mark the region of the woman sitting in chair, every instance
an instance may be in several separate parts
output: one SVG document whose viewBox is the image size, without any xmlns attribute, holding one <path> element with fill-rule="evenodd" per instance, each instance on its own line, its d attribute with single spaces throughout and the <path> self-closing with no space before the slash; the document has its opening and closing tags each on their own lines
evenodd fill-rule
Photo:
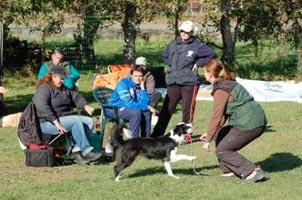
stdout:
<svg viewBox="0 0 302 200">
<path fill-rule="evenodd" d="M 96 161 L 101 157 L 101 153 L 96 153 L 88 141 L 87 135 L 90 134 L 93 127 L 93 120 L 89 117 L 73 114 L 73 105 L 80 109 L 85 110 L 90 116 L 94 112 L 94 108 L 87 105 L 87 101 L 76 91 L 66 89 L 63 84 L 65 73 L 64 69 L 59 67 L 60 68 L 53 68 L 41 79 L 37 83 L 37 90 L 33 98 L 33 101 L 36 107 L 42 133 L 53 134 L 57 134 L 58 132 L 67 133 L 71 133 L 72 137 L 75 142 L 75 146 L 72 151 L 72 156 L 77 164 L 85 164 Z"/>
<path fill-rule="evenodd" d="M 119 81 L 113 93 L 108 102 L 109 105 L 118 107 L 118 116 L 123 119 L 126 119 L 129 123 L 132 138 L 135 138 L 139 136 L 139 132 L 141 127 L 141 136 L 150 137 L 151 131 L 151 113 L 155 114 L 156 110 L 155 108 L 149 105 L 150 101 L 150 98 L 145 86 L 143 77 L 145 71 L 142 66 L 135 66 L 130 72 L 130 77 L 127 77 Z M 114 118 L 115 114 L 113 110 L 109 109 L 106 109 L 106 114 L 110 117 Z"/>
</svg>

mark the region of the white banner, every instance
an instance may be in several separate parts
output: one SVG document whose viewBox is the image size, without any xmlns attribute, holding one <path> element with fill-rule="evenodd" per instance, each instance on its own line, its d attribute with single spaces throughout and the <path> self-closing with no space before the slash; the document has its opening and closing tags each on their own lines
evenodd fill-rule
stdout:
<svg viewBox="0 0 302 200">
<path fill-rule="evenodd" d="M 243 79 L 236 77 L 236 81 L 245 87 L 249 93 L 253 96 L 256 101 L 261 102 L 270 102 L 287 101 L 291 101 L 295 102 L 302 103 L 302 82 L 296 83 L 292 82 L 278 81 L 263 81 Z M 210 94 L 212 90 L 212 85 L 201 85 L 196 99 L 199 100 L 208 100 L 212 101 L 213 99 Z M 166 88 L 157 88 L 156 90 L 160 92 L 164 98 L 166 94 Z"/>
<path fill-rule="evenodd" d="M 288 101 L 292 101 L 300 103 L 302 103 L 302 82 L 298 83 L 279 81 L 261 81 L 236 78 L 236 81 L 245 87 L 248 91 L 254 98 L 256 101 L 263 102 L 267 102 Z"/>
</svg>

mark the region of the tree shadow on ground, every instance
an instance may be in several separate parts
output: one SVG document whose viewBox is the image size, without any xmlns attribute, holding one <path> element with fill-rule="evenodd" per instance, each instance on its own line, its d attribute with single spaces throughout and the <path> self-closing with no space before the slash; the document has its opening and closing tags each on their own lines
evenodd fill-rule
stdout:
<svg viewBox="0 0 302 200">
<path fill-rule="evenodd" d="M 11 97 L 9 97 L 5 98 L 4 116 L 5 115 L 19 112 L 23 112 L 26 107 L 31 100 L 33 96 L 32 94 L 28 94 L 26 95 L 18 95 Z"/>
<path fill-rule="evenodd" d="M 257 163 L 257 165 L 260 165 L 265 171 L 270 172 L 278 172 L 291 170 L 301 166 L 301 159 L 297 156 L 294 155 L 290 153 L 285 152 L 281 152 L 279 153 L 275 153 L 273 154 L 268 158 L 264 160 Z"/>
</svg>

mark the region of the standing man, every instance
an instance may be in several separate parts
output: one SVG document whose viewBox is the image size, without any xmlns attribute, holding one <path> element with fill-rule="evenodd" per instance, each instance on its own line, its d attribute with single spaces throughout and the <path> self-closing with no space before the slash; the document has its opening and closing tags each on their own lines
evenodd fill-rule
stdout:
<svg viewBox="0 0 302 200">
<path fill-rule="evenodd" d="M 180 33 L 180 37 L 178 37 L 170 43 L 168 45 L 162 54 L 164 61 L 170 67 L 166 74 L 167 93 L 161 110 L 159 114 L 158 122 L 153 130 L 152 137 L 158 137 L 164 134 L 174 111 L 177 105 L 181 100 L 182 104 L 182 121 L 186 123 L 193 123 L 194 110 L 195 110 L 196 97 L 199 87 L 201 81 L 197 74 L 197 68 L 203 66 L 207 61 L 216 57 L 215 52 L 208 46 L 200 42 L 194 35 L 194 25 L 192 21 L 184 21 L 179 28 Z"/>
<path fill-rule="evenodd" d="M 51 54 L 51 60 L 47 62 L 44 62 L 41 67 L 38 74 L 38 79 L 42 79 L 52 68 L 61 67 L 65 70 L 66 77 L 65 77 L 63 85 L 68 89 L 73 90 L 77 89 L 77 81 L 79 80 L 80 76 L 80 74 L 78 70 L 70 63 L 66 61 L 64 61 L 64 51 L 60 49 L 54 49 L 52 53 Z"/>
</svg>

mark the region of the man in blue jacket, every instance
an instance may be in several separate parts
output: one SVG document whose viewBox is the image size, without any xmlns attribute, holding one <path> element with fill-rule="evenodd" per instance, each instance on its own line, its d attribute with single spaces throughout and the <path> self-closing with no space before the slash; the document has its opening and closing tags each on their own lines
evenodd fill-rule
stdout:
<svg viewBox="0 0 302 200">
<path fill-rule="evenodd" d="M 119 81 L 108 103 L 110 105 L 119 107 L 118 112 L 119 117 L 128 121 L 129 121 L 129 128 L 131 132 L 131 137 L 134 138 L 139 136 L 139 132 L 141 129 L 141 135 L 146 137 L 150 137 L 151 133 L 151 113 L 155 113 L 156 109 L 150 105 L 150 98 L 145 85 L 144 80 L 144 73 L 145 71 L 143 66 L 135 66 L 130 72 L 130 76 L 123 79 Z M 114 117 L 115 113 L 112 109 L 106 109 L 105 111 L 108 116 Z"/>
<path fill-rule="evenodd" d="M 159 118 L 157 123 L 153 130 L 152 137 L 158 137 L 164 134 L 177 104 L 181 101 L 182 105 L 182 121 L 186 123 L 193 123 L 194 111 L 195 109 L 196 97 L 199 87 L 201 81 L 197 74 L 197 67 L 201 67 L 209 60 L 216 57 L 216 55 L 210 47 L 200 42 L 194 35 L 194 25 L 192 21 L 184 21 L 179 28 L 180 33 L 180 37 L 178 37 L 170 43 L 168 45 L 162 54 L 163 58 L 169 69 L 166 74 L 167 93 L 161 110 L 159 114 Z"/>
<path fill-rule="evenodd" d="M 71 90 L 77 89 L 77 88 L 76 84 L 80 77 L 80 74 L 78 70 L 72 65 L 69 62 L 63 61 L 64 57 L 64 52 L 60 49 L 54 49 L 51 55 L 51 60 L 47 62 L 44 62 L 41 67 L 38 74 L 38 79 L 42 79 L 51 69 L 56 67 L 60 67 L 64 68 L 66 76 L 63 83 L 65 87 Z"/>
</svg>

